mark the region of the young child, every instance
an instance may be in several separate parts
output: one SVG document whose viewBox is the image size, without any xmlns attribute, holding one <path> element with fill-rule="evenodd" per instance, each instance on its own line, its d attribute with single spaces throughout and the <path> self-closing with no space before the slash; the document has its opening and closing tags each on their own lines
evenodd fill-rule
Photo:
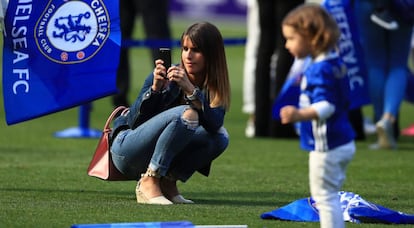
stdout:
<svg viewBox="0 0 414 228">
<path fill-rule="evenodd" d="M 348 118 L 349 95 L 350 90 L 345 67 L 335 49 L 340 33 L 336 23 L 328 13 L 318 4 L 304 4 L 291 11 L 284 19 L 282 23 L 282 31 L 286 41 L 285 46 L 295 58 L 311 57 L 312 61 L 305 71 L 301 83 L 301 94 L 299 100 L 299 108 L 292 106 L 285 106 L 279 111 L 282 123 L 300 122 L 300 135 L 301 147 L 305 150 L 310 151 L 309 158 L 309 178 L 311 195 L 316 202 L 320 217 L 320 227 L 340 228 L 345 226 L 338 194 L 343 184 L 347 166 L 355 154 L 354 132 Z"/>
</svg>

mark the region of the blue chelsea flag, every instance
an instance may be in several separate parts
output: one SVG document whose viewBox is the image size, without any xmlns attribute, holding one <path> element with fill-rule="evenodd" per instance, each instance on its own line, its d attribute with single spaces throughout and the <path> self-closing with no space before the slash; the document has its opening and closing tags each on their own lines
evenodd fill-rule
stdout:
<svg viewBox="0 0 414 228">
<path fill-rule="evenodd" d="M 119 21 L 119 2 L 111 0 L 52 0 L 46 1 L 17 0 L 9 2 L 5 18 L 4 44 L 3 51 L 3 90 L 6 119 L 7 124 L 13 124 L 80 105 L 116 92 L 116 71 L 118 66 L 121 37 Z"/>
<path fill-rule="evenodd" d="M 322 5 L 335 20 L 341 33 L 338 45 L 340 55 L 347 68 L 347 72 L 351 89 L 350 98 L 351 102 L 350 109 L 354 109 L 369 104 L 370 102 L 368 91 L 367 70 L 365 65 L 364 56 L 361 45 L 359 41 L 358 25 L 357 25 L 353 11 L 352 0 L 322 0 Z"/>
</svg>

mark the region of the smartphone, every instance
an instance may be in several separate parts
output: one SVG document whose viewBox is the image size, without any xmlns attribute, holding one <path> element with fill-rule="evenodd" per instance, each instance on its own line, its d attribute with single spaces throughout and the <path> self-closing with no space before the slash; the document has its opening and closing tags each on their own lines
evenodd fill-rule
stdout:
<svg viewBox="0 0 414 228">
<path fill-rule="evenodd" d="M 171 49 L 169 48 L 159 48 L 159 56 L 162 61 L 163 59 L 164 64 L 163 64 L 165 67 L 167 71 L 168 69 L 171 65 Z"/>
</svg>

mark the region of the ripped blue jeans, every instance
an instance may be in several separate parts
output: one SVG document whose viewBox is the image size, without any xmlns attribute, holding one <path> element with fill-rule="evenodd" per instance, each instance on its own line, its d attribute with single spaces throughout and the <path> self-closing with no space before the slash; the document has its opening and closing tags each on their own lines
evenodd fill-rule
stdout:
<svg viewBox="0 0 414 228">
<path fill-rule="evenodd" d="M 183 113 L 190 108 L 188 105 L 181 105 L 165 111 L 153 117 L 133 130 L 129 129 L 120 132 L 113 141 L 111 148 L 111 153 L 114 164 L 123 174 L 138 180 L 141 174 L 145 172 L 148 167 L 159 172 L 161 176 L 170 175 L 184 182 L 190 178 L 196 171 L 205 170 L 200 172 L 207 176 L 210 168 L 211 162 L 216 158 L 227 148 L 229 140 L 228 133 L 223 127 L 216 133 L 209 133 L 201 126 L 197 122 L 185 120 L 182 117 Z"/>
</svg>

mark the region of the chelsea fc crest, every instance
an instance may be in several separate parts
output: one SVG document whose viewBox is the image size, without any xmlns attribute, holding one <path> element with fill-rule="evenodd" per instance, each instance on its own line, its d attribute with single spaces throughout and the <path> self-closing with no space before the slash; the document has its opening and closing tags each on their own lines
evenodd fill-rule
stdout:
<svg viewBox="0 0 414 228">
<path fill-rule="evenodd" d="M 64 64 L 70 64 L 84 62 L 91 58 L 99 51 L 106 41 L 110 33 L 110 21 L 109 14 L 102 0 L 64 0 L 58 1 L 54 0 L 50 0 L 49 4 L 47 5 L 36 24 L 34 37 L 38 48 L 42 54 L 52 61 Z"/>
</svg>

